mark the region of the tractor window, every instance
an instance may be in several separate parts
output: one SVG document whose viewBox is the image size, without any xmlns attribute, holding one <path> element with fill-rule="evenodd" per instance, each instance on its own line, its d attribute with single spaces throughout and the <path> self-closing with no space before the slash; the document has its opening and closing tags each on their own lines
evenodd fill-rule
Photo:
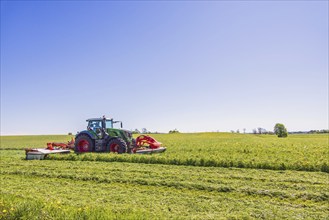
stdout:
<svg viewBox="0 0 329 220">
<path fill-rule="evenodd" d="M 95 133 L 97 128 L 101 128 L 101 121 L 89 121 L 88 127 L 89 126 L 93 131 L 94 129 Z"/>
<path fill-rule="evenodd" d="M 113 125 L 112 120 L 108 120 L 110 121 L 106 121 L 106 128 L 113 128 Z"/>
</svg>

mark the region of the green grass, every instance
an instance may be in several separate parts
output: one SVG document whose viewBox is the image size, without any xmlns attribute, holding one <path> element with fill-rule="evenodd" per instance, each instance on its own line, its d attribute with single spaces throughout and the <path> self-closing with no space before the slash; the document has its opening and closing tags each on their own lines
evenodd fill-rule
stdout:
<svg viewBox="0 0 329 220">
<path fill-rule="evenodd" d="M 0 136 L 0 150 L 8 150 L 13 149 L 15 150 L 29 148 L 45 148 L 47 143 L 50 142 L 62 142 L 67 143 L 67 141 L 70 141 L 73 136 L 65 135 L 33 135 L 29 136 Z"/>
<path fill-rule="evenodd" d="M 199 219 L 329 219 L 329 197 L 328 174 L 324 172 L 316 172 L 319 164 L 326 163 L 328 152 L 328 135 L 292 135 L 285 139 L 280 139 L 273 136 L 262 136 L 215 133 L 205 133 L 201 134 L 187 134 L 153 135 L 167 146 L 167 152 L 157 155 L 128 155 L 102 154 L 66 155 L 41 161 L 24 161 L 24 151 L 11 149 L 24 149 L 28 144 L 32 147 L 42 147 L 47 142 L 58 141 L 63 142 L 71 139 L 67 136 L 39 136 L 1 137 L 1 147 L 0 154 L 0 180 L 1 184 L 0 195 L 0 219 Z M 281 170 L 261 169 L 249 169 L 234 167 L 228 168 L 216 167 L 223 158 L 238 164 L 246 164 L 253 159 L 255 164 L 265 162 L 272 167 L 285 161 L 286 168 Z M 314 172 L 296 171 L 293 165 L 297 160 L 305 161 L 314 167 Z M 211 160 L 215 164 L 204 165 Z M 199 163 L 203 158 L 204 164 Z"/>
<path fill-rule="evenodd" d="M 152 135 L 166 146 L 167 150 L 165 153 L 156 155 L 127 155 L 103 154 L 70 155 L 49 157 L 55 160 L 75 160 L 111 162 L 115 161 L 135 163 L 185 165 L 194 166 L 252 168 L 260 169 L 283 170 L 316 171 L 329 172 L 329 138 L 328 134 L 299 135 L 291 135 L 287 138 L 278 138 L 273 135 L 260 135 L 240 134 L 218 133 L 199 133 L 197 134 L 156 134 Z M 43 146 L 52 139 L 59 141 L 69 140 L 71 137 L 63 136 L 53 137 L 41 136 L 37 136 L 33 141 L 29 142 L 31 137 L 22 137 L 9 139 L 7 136 L 2 139 L 4 143 L 2 148 L 10 148 L 12 146 L 20 147 L 24 141 L 32 146 Z"/>
</svg>

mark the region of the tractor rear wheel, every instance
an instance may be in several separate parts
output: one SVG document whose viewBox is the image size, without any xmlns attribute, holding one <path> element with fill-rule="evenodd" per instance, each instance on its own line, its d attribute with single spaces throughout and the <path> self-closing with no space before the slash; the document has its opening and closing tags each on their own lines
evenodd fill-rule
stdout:
<svg viewBox="0 0 329 220">
<path fill-rule="evenodd" d="M 78 137 L 75 142 L 75 152 L 79 153 L 92 152 L 94 148 L 94 144 L 92 139 L 87 135 L 82 135 Z"/>
<path fill-rule="evenodd" d="M 126 153 L 127 149 L 127 145 L 125 141 L 123 139 L 119 138 L 114 138 L 110 140 L 107 145 L 107 148 L 109 152 L 112 152 L 120 154 L 122 153 Z"/>
</svg>

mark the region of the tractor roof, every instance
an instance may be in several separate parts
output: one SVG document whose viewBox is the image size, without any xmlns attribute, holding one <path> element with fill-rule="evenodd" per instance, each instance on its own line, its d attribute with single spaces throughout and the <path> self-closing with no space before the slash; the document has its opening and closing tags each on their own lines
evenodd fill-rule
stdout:
<svg viewBox="0 0 329 220">
<path fill-rule="evenodd" d="M 86 120 L 87 122 L 90 121 L 100 121 L 104 119 L 102 118 L 91 118 Z M 106 118 L 107 121 L 114 120 L 111 118 Z"/>
</svg>

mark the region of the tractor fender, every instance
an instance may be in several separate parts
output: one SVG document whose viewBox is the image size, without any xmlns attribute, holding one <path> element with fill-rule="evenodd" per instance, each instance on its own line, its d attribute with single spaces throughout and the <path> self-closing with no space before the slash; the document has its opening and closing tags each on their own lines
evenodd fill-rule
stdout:
<svg viewBox="0 0 329 220">
<path fill-rule="evenodd" d="M 88 135 L 91 139 L 95 140 L 96 138 L 94 134 L 92 132 L 85 130 L 86 131 L 82 131 L 77 134 L 75 138 L 76 139 L 81 135 L 86 134 L 84 135 Z"/>
</svg>

